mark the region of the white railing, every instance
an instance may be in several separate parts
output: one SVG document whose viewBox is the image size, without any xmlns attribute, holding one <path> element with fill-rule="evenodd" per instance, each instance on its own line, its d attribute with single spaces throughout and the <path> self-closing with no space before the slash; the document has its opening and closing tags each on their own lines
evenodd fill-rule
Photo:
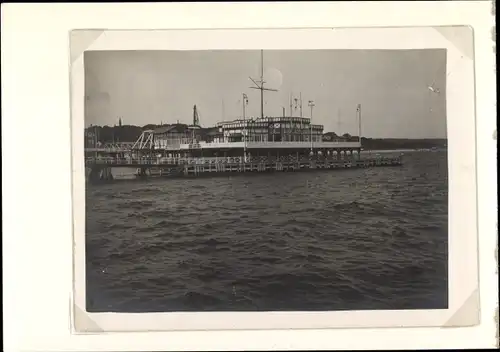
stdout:
<svg viewBox="0 0 500 352">
<path fill-rule="evenodd" d="M 277 157 L 273 156 L 248 156 L 246 160 L 242 157 L 211 157 L 189 158 L 145 158 L 135 159 L 89 158 L 85 159 L 87 164 L 92 164 L 117 165 L 124 166 L 128 165 L 132 166 L 145 165 L 197 165 L 220 164 L 262 163 L 275 162 L 307 162 L 311 161 L 322 162 L 331 162 L 354 161 L 359 160 L 359 156 L 355 155 L 346 155 L 337 157 L 337 155 L 331 155 L 299 156 L 290 155 Z M 369 160 L 378 160 L 382 161 L 399 159 L 401 157 L 376 157 Z"/>
<path fill-rule="evenodd" d="M 225 142 L 211 142 L 209 143 L 201 141 L 193 145 L 193 143 L 186 143 L 187 139 L 183 144 L 157 144 L 155 149 L 162 150 L 173 151 L 199 149 L 219 149 L 223 148 L 252 149 L 290 149 L 294 148 L 301 149 L 308 149 L 312 146 L 310 141 L 269 141 Z M 336 149 L 337 148 L 360 148 L 361 146 L 360 142 L 329 141 L 327 142 L 323 141 L 319 142 L 316 141 L 312 143 L 313 147 L 314 148 Z M 111 153 L 132 151 L 132 147 L 130 143 L 124 144 L 123 145 L 115 144 L 110 144 L 95 148 L 85 148 L 85 152 L 107 152 Z"/>
<path fill-rule="evenodd" d="M 294 148 L 307 149 L 311 147 L 311 142 L 284 141 L 278 142 L 274 142 L 270 141 L 264 142 L 246 141 L 248 142 L 214 142 L 212 143 L 200 142 L 198 148 L 205 149 L 237 148 L 256 149 L 284 149 L 282 148 L 290 149 Z M 313 148 L 323 148 L 327 149 L 344 148 L 361 148 L 361 142 L 352 142 L 334 141 L 332 142 L 312 142 Z M 192 149 L 190 144 L 182 144 L 175 148 L 171 148 L 167 147 L 167 150 L 188 150 Z"/>
</svg>

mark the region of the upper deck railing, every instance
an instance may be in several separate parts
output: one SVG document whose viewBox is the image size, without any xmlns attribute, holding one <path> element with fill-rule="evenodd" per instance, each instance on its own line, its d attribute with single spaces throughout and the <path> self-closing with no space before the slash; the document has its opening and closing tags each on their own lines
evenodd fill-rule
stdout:
<svg viewBox="0 0 500 352">
<path fill-rule="evenodd" d="M 360 148 L 361 144 L 359 141 L 353 142 L 336 141 L 330 142 L 323 142 L 325 141 L 311 143 L 310 141 L 299 142 L 297 141 L 280 141 L 276 142 L 270 141 L 250 141 L 246 142 L 242 141 L 243 142 L 212 142 L 214 143 L 199 142 L 196 148 L 207 149 L 221 149 L 232 148 L 239 149 L 243 148 L 250 149 L 308 149 L 312 146 L 314 149 L 319 148 L 329 149 L 344 148 Z M 165 150 L 188 150 L 193 148 L 190 144 L 181 144 L 174 147 L 167 146 Z"/>
<path fill-rule="evenodd" d="M 305 149 L 310 149 L 312 143 L 308 141 L 269 141 L 225 142 L 212 142 L 208 143 L 202 141 L 197 143 L 182 143 L 166 145 L 163 144 L 155 146 L 155 150 L 160 151 L 177 151 L 182 150 L 184 151 L 196 149 L 205 149 L 209 150 L 218 149 Z M 354 142 L 334 141 L 324 142 L 312 142 L 313 149 L 354 149 L 362 147 L 359 141 Z M 95 152 L 112 153 L 131 152 L 137 150 L 132 148 L 132 144 L 128 143 L 123 145 L 107 144 L 101 147 L 93 148 L 85 148 L 85 152 Z"/>
<path fill-rule="evenodd" d="M 347 155 L 325 155 L 303 156 L 286 155 L 284 156 L 247 156 L 246 158 L 240 157 L 211 157 L 189 158 L 141 158 L 137 159 L 125 158 L 86 158 L 85 162 L 88 166 L 93 164 L 114 166 L 150 166 L 185 165 L 230 164 L 255 163 L 290 162 L 330 162 L 352 161 L 359 160 L 358 154 L 349 154 Z M 370 159 L 383 160 L 392 160 L 401 158 L 401 156 L 395 157 L 388 157 L 378 156 Z"/>
</svg>

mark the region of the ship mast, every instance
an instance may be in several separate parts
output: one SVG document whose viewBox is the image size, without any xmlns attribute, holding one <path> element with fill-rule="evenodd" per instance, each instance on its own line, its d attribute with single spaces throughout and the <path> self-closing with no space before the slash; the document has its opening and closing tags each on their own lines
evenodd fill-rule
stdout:
<svg viewBox="0 0 500 352">
<path fill-rule="evenodd" d="M 300 99 L 300 115 L 301 119 L 303 117 L 302 110 L 302 95 L 300 91 L 299 101 Z"/>
<path fill-rule="evenodd" d="M 197 107 L 195 104 L 193 107 L 193 121 L 192 125 L 188 126 L 189 127 L 187 128 L 192 130 L 192 143 L 194 144 L 196 140 L 196 135 L 195 130 L 201 128 L 200 123 L 200 121 Z"/>
<path fill-rule="evenodd" d="M 358 131 L 359 141 L 361 144 L 361 132 L 362 134 L 361 127 L 361 104 L 358 104 L 357 107 L 358 127 Z"/>
<path fill-rule="evenodd" d="M 249 88 L 255 89 L 259 89 L 260 91 L 260 95 L 261 115 L 261 119 L 265 118 L 264 117 L 264 91 L 278 91 L 275 89 L 265 88 L 264 85 L 265 81 L 264 80 L 264 67 L 263 50 L 261 50 L 261 76 L 259 81 L 257 81 L 249 77 L 251 81 L 256 85 Z"/>
<path fill-rule="evenodd" d="M 263 50 L 261 50 L 261 87 L 260 91 L 261 95 L 260 99 L 261 107 L 261 118 L 265 117 L 264 116 L 263 110 L 264 110 L 263 94 L 264 90 L 264 67 L 263 54 Z"/>
<path fill-rule="evenodd" d="M 193 110 L 193 126 L 194 126 L 198 127 L 199 125 L 199 116 L 198 114 L 196 105 L 194 105 Z"/>
</svg>

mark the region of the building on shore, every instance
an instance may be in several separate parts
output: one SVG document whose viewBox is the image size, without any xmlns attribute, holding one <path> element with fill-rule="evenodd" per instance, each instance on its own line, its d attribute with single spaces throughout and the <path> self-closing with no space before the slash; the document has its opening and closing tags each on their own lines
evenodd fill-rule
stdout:
<svg viewBox="0 0 500 352">
<path fill-rule="evenodd" d="M 190 132 L 187 124 L 174 124 L 170 125 L 166 125 L 155 129 L 152 132 L 154 136 L 154 149 L 160 150 L 165 149 L 178 148 L 182 144 L 186 144 L 190 138 Z"/>
<path fill-rule="evenodd" d="M 298 117 L 265 117 L 263 118 L 251 118 L 247 120 L 238 120 L 223 122 L 219 122 L 217 125 L 223 134 L 224 142 L 240 142 L 244 141 L 251 142 L 311 142 L 322 142 L 323 125 L 311 124 L 310 118 Z"/>
<path fill-rule="evenodd" d="M 205 128 L 195 125 L 177 124 L 161 127 L 151 131 L 154 155 L 169 158 L 185 158 L 240 157 L 246 159 L 253 156 L 259 157 L 263 156 L 276 158 L 293 155 L 297 157 L 302 157 L 316 154 L 321 155 L 348 155 L 359 154 L 361 147 L 359 139 L 339 137 L 334 132 L 323 134 L 324 126 L 317 124 L 311 124 L 311 119 L 304 117 L 282 117 L 272 117 L 241 119 L 221 122 L 212 127 Z"/>
</svg>

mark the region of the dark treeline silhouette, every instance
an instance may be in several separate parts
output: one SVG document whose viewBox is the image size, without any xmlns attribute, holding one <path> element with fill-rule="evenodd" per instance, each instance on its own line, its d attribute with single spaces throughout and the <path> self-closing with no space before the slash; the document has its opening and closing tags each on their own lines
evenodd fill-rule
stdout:
<svg viewBox="0 0 500 352">
<path fill-rule="evenodd" d="M 429 149 L 434 147 L 439 148 L 445 147 L 447 143 L 447 139 L 413 139 L 391 138 L 368 138 L 362 137 L 362 147 L 366 150 L 412 149 Z M 160 127 L 162 125 L 149 124 L 144 126 L 127 125 L 117 126 L 92 126 L 85 129 L 89 132 L 97 132 L 99 142 L 103 143 L 120 142 L 135 142 L 144 130 L 148 130 Z M 358 136 L 352 136 L 348 134 L 343 134 L 341 138 L 346 141 L 350 141 L 354 142 L 358 141 Z"/>
<path fill-rule="evenodd" d="M 389 138 L 368 138 L 362 137 L 362 147 L 366 150 L 380 150 L 403 149 L 430 149 L 434 147 L 437 148 L 442 148 L 446 147 L 447 143 L 447 139 L 411 139 Z"/>
</svg>

